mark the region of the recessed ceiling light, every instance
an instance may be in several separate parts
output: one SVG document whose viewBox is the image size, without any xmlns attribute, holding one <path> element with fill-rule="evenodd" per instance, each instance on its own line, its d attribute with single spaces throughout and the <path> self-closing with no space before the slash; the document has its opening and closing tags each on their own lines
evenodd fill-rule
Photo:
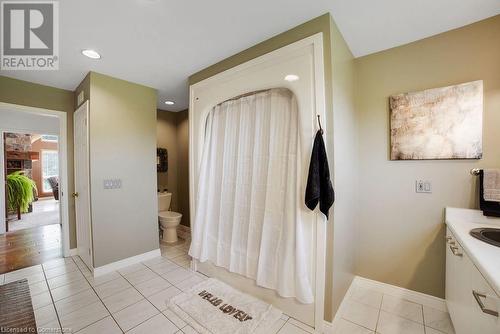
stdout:
<svg viewBox="0 0 500 334">
<path fill-rule="evenodd" d="M 285 76 L 284 80 L 291 82 L 299 80 L 299 76 L 294 74 L 290 74 Z"/>
<path fill-rule="evenodd" d="M 164 104 L 169 105 L 173 105 L 176 103 L 173 101 L 168 100 L 164 102 L 166 103 Z"/>
<path fill-rule="evenodd" d="M 84 49 L 86 50 L 82 50 L 82 54 L 92 59 L 100 59 L 101 57 L 101 55 L 97 52 L 94 50 L 88 49 Z"/>
</svg>

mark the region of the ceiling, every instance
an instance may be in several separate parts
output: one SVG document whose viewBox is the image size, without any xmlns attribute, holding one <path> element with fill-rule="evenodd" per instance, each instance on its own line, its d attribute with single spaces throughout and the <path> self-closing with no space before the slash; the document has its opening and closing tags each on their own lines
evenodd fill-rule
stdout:
<svg viewBox="0 0 500 334">
<path fill-rule="evenodd" d="M 187 0 L 66 0 L 59 2 L 60 34 L 60 71 L 1 71 L 2 75 L 71 90 L 75 89 L 89 70 L 95 71 L 158 89 L 158 108 L 175 111 L 187 109 L 188 103 L 187 77 L 216 62 L 297 25 L 327 12 L 331 13 L 354 55 L 358 57 L 400 45 L 468 24 L 500 13 L 500 0 L 421 0 L 417 1 L 387 0 L 254 0 L 250 1 L 222 0 L 203 1 Z M 80 52 L 86 48 L 95 49 L 102 55 L 102 59 L 97 61 L 82 56 Z M 163 103 L 167 99 L 175 101 L 175 106 L 167 106 Z"/>
</svg>

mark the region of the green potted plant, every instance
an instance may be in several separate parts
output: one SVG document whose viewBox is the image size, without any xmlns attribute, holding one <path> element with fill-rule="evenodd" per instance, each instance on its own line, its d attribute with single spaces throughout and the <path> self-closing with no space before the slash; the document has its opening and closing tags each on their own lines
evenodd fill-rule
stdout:
<svg viewBox="0 0 500 334">
<path fill-rule="evenodd" d="M 24 175 L 22 171 L 18 171 L 11 174 L 7 175 L 6 179 L 7 187 L 7 207 L 9 211 L 18 211 L 18 217 L 20 220 L 20 213 L 24 213 L 28 212 L 29 206 L 34 200 L 34 192 L 37 188 L 35 182 L 26 176 Z"/>
</svg>

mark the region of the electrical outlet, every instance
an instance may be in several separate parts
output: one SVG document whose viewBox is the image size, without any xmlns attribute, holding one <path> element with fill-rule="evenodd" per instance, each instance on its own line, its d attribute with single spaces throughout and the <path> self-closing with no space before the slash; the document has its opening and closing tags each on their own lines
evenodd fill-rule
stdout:
<svg viewBox="0 0 500 334">
<path fill-rule="evenodd" d="M 418 180 L 416 182 L 416 193 L 432 193 L 432 186 L 430 181 Z"/>
</svg>

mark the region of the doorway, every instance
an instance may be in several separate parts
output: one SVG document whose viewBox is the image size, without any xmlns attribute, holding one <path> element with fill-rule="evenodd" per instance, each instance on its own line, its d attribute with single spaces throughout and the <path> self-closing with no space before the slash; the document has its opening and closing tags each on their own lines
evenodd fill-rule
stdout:
<svg viewBox="0 0 500 334">
<path fill-rule="evenodd" d="M 61 225 L 59 210 L 59 172 L 58 135 L 27 133 L 4 132 L 4 172 L 6 184 L 6 194 L 4 198 L 6 226 L 6 232 L 10 232 L 50 225 Z"/>
<path fill-rule="evenodd" d="M 45 262 L 52 259 L 70 255 L 69 246 L 68 202 L 66 194 L 67 190 L 67 155 L 66 132 L 66 113 L 50 110 L 0 103 L 0 159 L 2 167 L 0 171 L 0 210 L 0 274 Z"/>
</svg>

